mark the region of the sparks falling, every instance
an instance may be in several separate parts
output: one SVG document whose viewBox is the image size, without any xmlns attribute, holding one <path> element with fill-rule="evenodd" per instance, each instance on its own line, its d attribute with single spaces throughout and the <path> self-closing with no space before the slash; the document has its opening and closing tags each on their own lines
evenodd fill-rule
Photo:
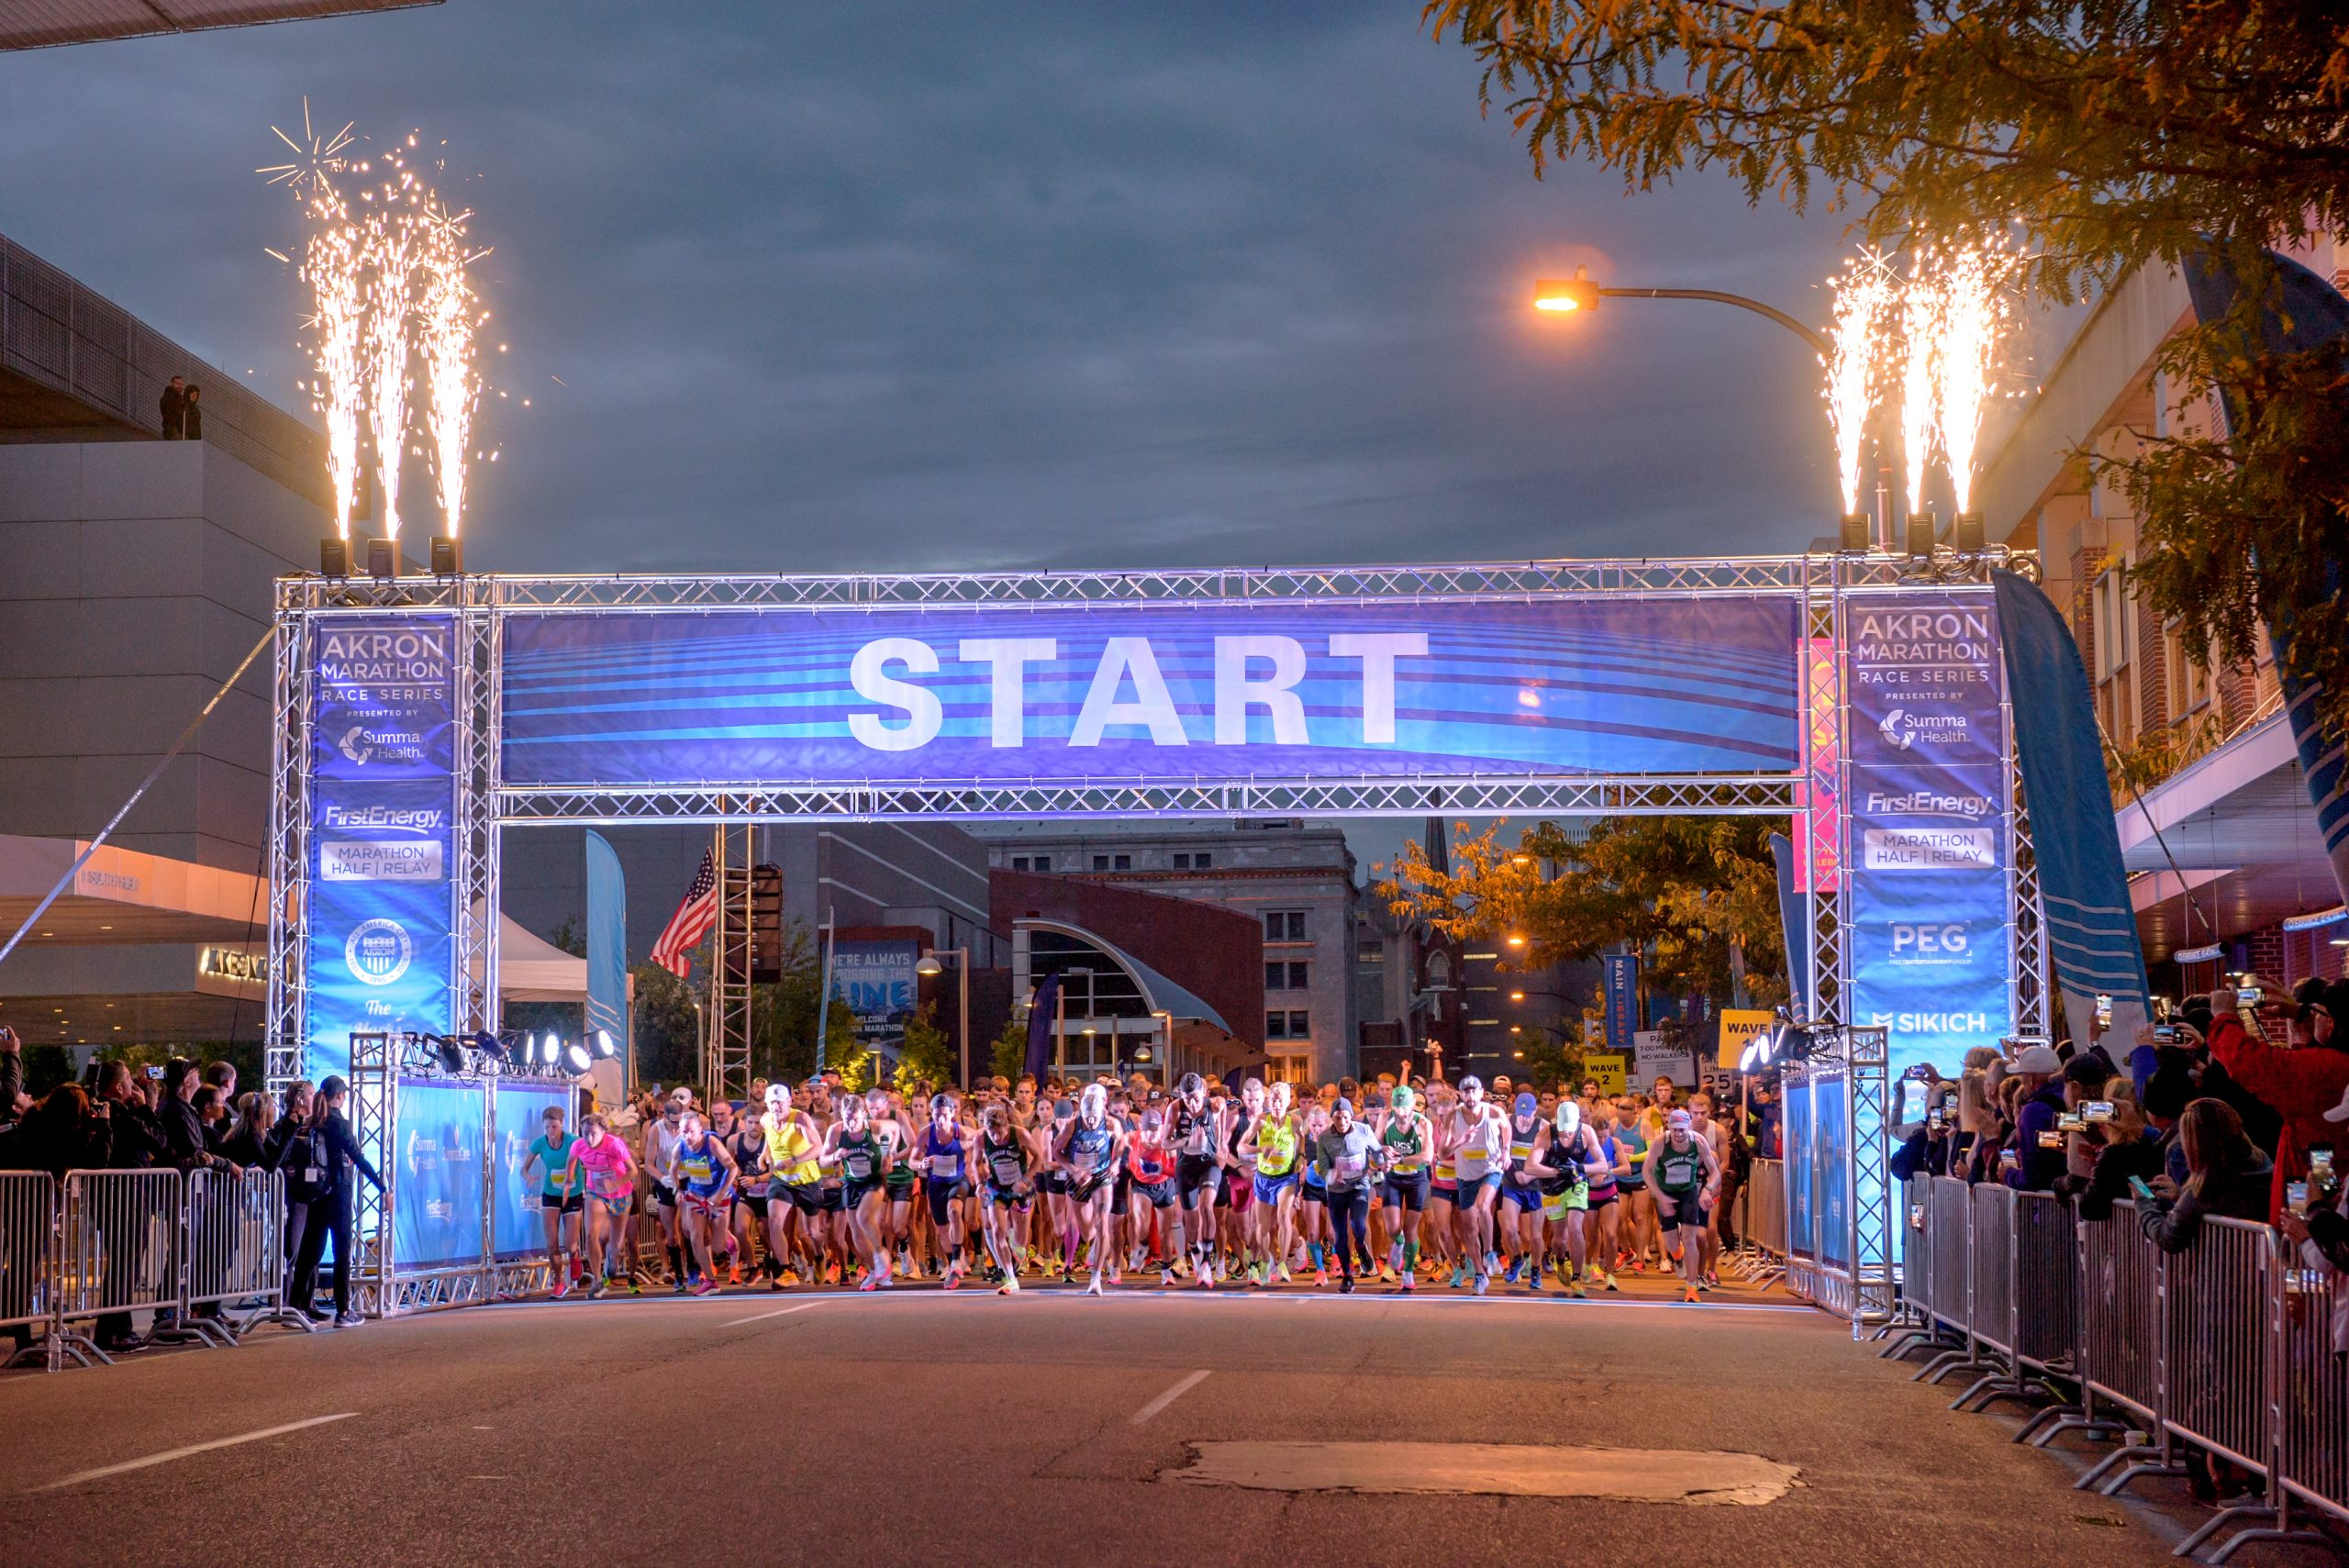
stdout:
<svg viewBox="0 0 2349 1568">
<path fill-rule="evenodd" d="M 313 314 L 307 325 L 309 352 L 314 374 L 310 384 L 313 405 L 325 425 L 328 463 L 338 535 L 347 541 L 359 485 L 361 408 L 364 398 L 361 356 L 363 319 L 361 234 L 347 207 L 330 183 L 316 183 L 307 206 L 312 228 L 300 274 L 312 292 Z"/>
<path fill-rule="evenodd" d="M 434 209 L 426 216 L 420 261 L 424 286 L 418 308 L 418 340 L 428 395 L 427 417 L 436 486 L 447 538 L 460 537 L 464 504 L 467 446 L 482 385 L 475 366 L 475 331 L 486 316 L 480 312 L 466 271 L 475 255 L 469 250 L 464 227 L 471 215 Z"/>
<path fill-rule="evenodd" d="M 362 229 L 366 269 L 365 383 L 370 427 L 374 442 L 381 522 L 384 538 L 396 542 L 400 527 L 400 478 L 408 427 L 410 340 L 408 328 L 415 272 L 418 263 L 418 222 L 398 181 L 386 186 L 383 203 L 368 216 Z"/>
<path fill-rule="evenodd" d="M 1866 427 L 1877 397 L 1891 317 L 1893 280 L 1880 255 L 1871 254 L 1854 259 L 1831 284 L 1836 301 L 1830 334 L 1833 352 L 1825 362 L 1828 374 L 1824 395 L 1834 433 L 1843 510 L 1847 516 L 1860 511 Z"/>
<path fill-rule="evenodd" d="M 2012 261 L 2012 253 L 1997 241 L 1957 249 L 1943 258 L 1938 275 L 1939 317 L 1936 360 L 1937 377 L 1936 426 L 1949 471 L 1957 515 L 1971 510 L 1976 450 L 1984 410 L 1991 393 L 1998 348 L 2010 312 L 2006 284 Z"/>
<path fill-rule="evenodd" d="M 1941 297 L 1929 257 L 1918 264 L 1901 294 L 1901 333 L 1904 347 L 1899 421 L 1909 512 L 1912 515 L 1924 510 L 1924 487 L 1936 434 Z"/>
</svg>

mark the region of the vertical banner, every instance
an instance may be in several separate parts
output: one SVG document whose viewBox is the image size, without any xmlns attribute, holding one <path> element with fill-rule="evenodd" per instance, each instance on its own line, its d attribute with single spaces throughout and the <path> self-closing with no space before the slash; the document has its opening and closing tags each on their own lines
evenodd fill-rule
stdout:
<svg viewBox="0 0 2349 1568">
<path fill-rule="evenodd" d="M 306 1076 L 349 1073 L 351 1032 L 367 1030 L 446 1031 L 451 1026 L 453 940 L 454 618 L 410 614 L 386 619 L 320 619 L 313 634 L 311 901 L 307 961 Z"/>
<path fill-rule="evenodd" d="M 1631 1051 L 1640 1023 L 1637 1014 L 1637 985 L 1639 961 L 1636 953 L 1613 953 L 1603 955 L 1603 1024 L 1607 1048 L 1619 1051 Z"/>
<path fill-rule="evenodd" d="M 2010 804 L 1996 609 L 1990 597 L 1959 599 L 1944 591 L 1854 599 L 1846 606 L 1850 748 L 1847 781 L 1852 922 L 1848 946 L 1852 989 L 1846 1022 L 1888 1029 L 1891 1073 L 1928 1060 L 1950 1075 L 1967 1048 L 1994 1043 L 2011 1029 L 2009 862 Z"/>
<path fill-rule="evenodd" d="M 842 940 L 836 943 L 832 967 L 831 995 L 856 1016 L 858 1041 L 867 1049 L 895 1049 L 903 1043 L 905 1026 L 915 1011 L 919 944 L 914 940 Z"/>
<path fill-rule="evenodd" d="M 626 932 L 626 890 L 623 871 L 616 851 L 600 834 L 591 829 L 584 833 L 587 987 L 586 1027 L 591 1038 L 595 1030 L 607 1029 L 624 1050 L 628 1045 Z"/>
</svg>

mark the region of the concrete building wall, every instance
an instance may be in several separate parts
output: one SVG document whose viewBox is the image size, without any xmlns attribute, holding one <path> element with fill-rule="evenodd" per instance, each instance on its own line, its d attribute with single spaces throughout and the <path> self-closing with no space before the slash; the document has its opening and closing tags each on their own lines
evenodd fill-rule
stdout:
<svg viewBox="0 0 2349 1568">
<path fill-rule="evenodd" d="M 332 529 L 320 508 L 207 442 L 97 441 L 53 444 L 0 444 L 0 831 L 50 837 L 89 837 L 105 824 L 269 627 L 273 579 L 315 557 L 317 538 Z M 265 651 L 114 838 L 125 847 L 250 873 L 260 868 L 268 813 L 270 662 Z"/>
</svg>

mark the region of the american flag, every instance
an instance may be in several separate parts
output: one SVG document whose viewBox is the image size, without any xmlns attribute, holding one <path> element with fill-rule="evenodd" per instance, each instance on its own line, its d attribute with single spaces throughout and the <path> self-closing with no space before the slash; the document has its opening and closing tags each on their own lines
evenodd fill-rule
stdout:
<svg viewBox="0 0 2349 1568">
<path fill-rule="evenodd" d="M 717 876 L 712 854 L 706 851 L 698 870 L 682 901 L 651 951 L 651 960 L 683 979 L 688 973 L 687 954 L 709 932 L 718 914 Z"/>
</svg>

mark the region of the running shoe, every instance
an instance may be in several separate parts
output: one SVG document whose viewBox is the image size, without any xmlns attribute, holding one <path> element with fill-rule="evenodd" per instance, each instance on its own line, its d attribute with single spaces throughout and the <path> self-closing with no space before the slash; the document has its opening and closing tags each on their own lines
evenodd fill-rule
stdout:
<svg viewBox="0 0 2349 1568">
<path fill-rule="evenodd" d="M 958 1267 L 949 1267 L 944 1276 L 942 1288 L 947 1291 L 958 1291 L 962 1283 L 962 1270 Z"/>
<path fill-rule="evenodd" d="M 1466 1282 L 1467 1273 L 1464 1264 L 1454 1264 L 1448 1284 L 1449 1288 L 1456 1290 L 1462 1288 Z"/>
<path fill-rule="evenodd" d="M 1397 1278 L 1397 1273 L 1391 1262 L 1386 1262 L 1381 1264 L 1378 1276 L 1382 1283 L 1392 1284 Z"/>
<path fill-rule="evenodd" d="M 1315 1272 L 1315 1278 L 1314 1282 L 1317 1288 L 1327 1289 L 1329 1283 L 1329 1275 L 1326 1267 L 1316 1267 Z"/>
<path fill-rule="evenodd" d="M 1686 1287 L 1682 1299 L 1686 1303 L 1698 1303 L 1700 1299 L 1698 1288 L 1693 1285 Z"/>
<path fill-rule="evenodd" d="M 1002 1284 L 997 1286 L 998 1296 L 1008 1296 L 1019 1293 L 1021 1288 L 1016 1271 L 1006 1273 Z"/>
<path fill-rule="evenodd" d="M 626 1277 L 624 1282 L 631 1295 L 641 1296 L 642 1293 L 642 1284 L 632 1275 Z"/>
<path fill-rule="evenodd" d="M 1415 1288 L 1415 1280 L 1412 1273 L 1405 1272 L 1399 1277 L 1395 1288 L 1396 1294 L 1410 1294 Z"/>
<path fill-rule="evenodd" d="M 1506 1283 L 1512 1285 L 1520 1284 L 1526 1260 L 1520 1256 L 1512 1259 L 1508 1266 L 1505 1275 Z"/>
<path fill-rule="evenodd" d="M 1177 1277 L 1172 1266 L 1161 1269 L 1161 1283 L 1162 1288 L 1172 1288 L 1177 1284 Z"/>
<path fill-rule="evenodd" d="M 1564 1297 L 1571 1299 L 1586 1299 L 1586 1291 L 1580 1284 L 1571 1280 L 1562 1283 L 1561 1293 Z"/>
<path fill-rule="evenodd" d="M 695 1282 L 691 1276 L 679 1278 L 674 1286 L 674 1294 L 682 1296 L 691 1294 Z"/>
<path fill-rule="evenodd" d="M 1355 1289 L 1355 1280 L 1352 1274 L 1347 1274 L 1342 1277 L 1339 1287 L 1341 1294 L 1353 1294 Z"/>
<path fill-rule="evenodd" d="M 856 1289 L 861 1292 L 874 1291 L 879 1289 L 879 1279 L 875 1273 L 868 1270 L 858 1282 Z"/>
<path fill-rule="evenodd" d="M 1709 1279 L 1700 1278 L 1696 1288 L 1701 1292 L 1709 1293 L 1714 1289 L 1717 1282 Z"/>
<path fill-rule="evenodd" d="M 1620 1286 L 1616 1274 L 1611 1272 L 1602 1272 L 1600 1275 L 1605 1289 L 1610 1292 L 1620 1292 Z"/>
<path fill-rule="evenodd" d="M 1110 1266 L 1108 1273 L 1108 1283 L 1112 1285 L 1122 1285 L 1122 1271 L 1119 1265 L 1113 1262 Z"/>
<path fill-rule="evenodd" d="M 1480 1270 L 1475 1275 L 1473 1286 L 1473 1294 L 1478 1296 L 1486 1296 L 1487 1289 L 1488 1274 Z"/>
<path fill-rule="evenodd" d="M 1275 1267 L 1277 1281 L 1282 1284 L 1292 1283 L 1292 1274 L 1289 1263 L 1286 1261 L 1282 1261 Z"/>
<path fill-rule="evenodd" d="M 717 1293 L 721 1287 L 714 1278 L 703 1280 L 696 1284 L 691 1294 L 696 1296 L 704 1296 Z"/>
<path fill-rule="evenodd" d="M 729 1263 L 727 1284 L 730 1285 L 740 1284 L 740 1273 L 739 1261 L 733 1261 Z"/>
<path fill-rule="evenodd" d="M 1097 1296 L 1106 1296 L 1101 1276 L 1097 1273 L 1090 1278 L 1082 1294 Z"/>
<path fill-rule="evenodd" d="M 567 1277 L 557 1281 L 551 1292 L 551 1299 L 560 1300 L 564 1299 L 570 1293 L 571 1282 Z"/>
<path fill-rule="evenodd" d="M 599 1278 L 585 1292 L 586 1298 L 592 1300 L 603 1298 L 607 1292 L 607 1282 Z"/>
</svg>

